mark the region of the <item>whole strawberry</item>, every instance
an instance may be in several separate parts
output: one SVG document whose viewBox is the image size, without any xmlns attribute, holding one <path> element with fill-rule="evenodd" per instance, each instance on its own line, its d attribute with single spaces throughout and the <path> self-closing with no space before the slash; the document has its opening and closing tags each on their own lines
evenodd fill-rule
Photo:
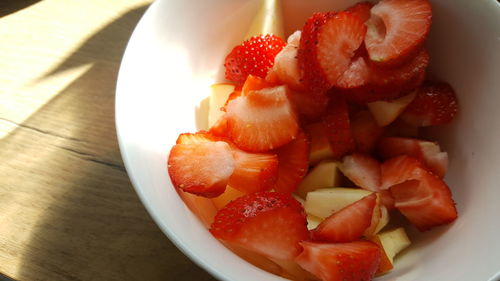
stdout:
<svg viewBox="0 0 500 281">
<path fill-rule="evenodd" d="M 265 78 L 268 71 L 273 65 L 275 56 L 281 51 L 286 44 L 284 40 L 277 36 L 268 34 L 252 37 L 234 48 L 227 56 L 224 63 L 225 69 L 225 75 L 226 79 L 237 82 L 244 82 L 249 74 Z"/>
</svg>

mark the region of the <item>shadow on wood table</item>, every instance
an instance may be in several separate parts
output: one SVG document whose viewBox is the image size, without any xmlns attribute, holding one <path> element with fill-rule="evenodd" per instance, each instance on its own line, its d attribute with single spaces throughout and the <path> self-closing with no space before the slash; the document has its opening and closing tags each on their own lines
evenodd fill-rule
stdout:
<svg viewBox="0 0 500 281">
<path fill-rule="evenodd" d="M 147 7 L 141 7 L 130 11 L 92 36 L 61 64 L 49 72 L 41 80 L 69 69 L 85 65 L 89 67 L 86 71 L 4 138 L 0 141 L 0 159 L 6 163 L 0 173 L 2 184 L 8 191 L 5 196 L 16 194 L 13 205 L 18 207 L 13 212 L 20 226 L 24 220 L 36 218 L 36 224 L 28 229 L 16 228 L 12 239 L 28 236 L 27 245 L 7 245 L 5 251 L 17 251 L 22 257 L 17 267 L 16 279 L 27 280 L 215 280 L 177 250 L 152 221 L 141 204 L 125 172 L 117 144 L 114 121 L 114 104 L 115 84 L 120 60 L 133 28 Z"/>
</svg>

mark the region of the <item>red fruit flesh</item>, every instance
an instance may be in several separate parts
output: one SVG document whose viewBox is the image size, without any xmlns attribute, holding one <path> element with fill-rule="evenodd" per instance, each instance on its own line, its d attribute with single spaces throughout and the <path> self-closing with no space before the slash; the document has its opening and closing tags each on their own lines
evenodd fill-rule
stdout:
<svg viewBox="0 0 500 281">
<path fill-rule="evenodd" d="M 352 57 L 363 41 L 366 32 L 366 28 L 362 21 L 356 16 L 348 12 L 341 12 L 336 14 L 332 13 L 318 13 L 309 18 L 302 30 L 302 34 L 298 54 L 299 64 L 302 70 L 304 83 L 307 88 L 313 92 L 322 92 L 330 88 L 336 83 L 338 79 L 348 68 Z"/>
<path fill-rule="evenodd" d="M 299 242 L 308 238 L 305 214 L 301 204 L 289 195 L 276 192 L 260 192 L 243 196 L 229 203 L 225 207 L 218 211 L 210 230 L 213 235 L 217 238 L 263 255 L 267 257 L 282 260 L 291 260 L 299 254 L 301 250 Z"/>
<path fill-rule="evenodd" d="M 351 242 L 360 238 L 368 227 L 370 226 L 377 198 L 376 194 L 372 192 L 372 194 L 361 199 L 345 207 L 328 217 L 317 226 L 311 233 L 312 238 L 315 240 L 333 242 Z"/>
<path fill-rule="evenodd" d="M 235 162 L 235 169 L 229 180 L 228 185 L 245 193 L 250 193 L 268 190 L 273 187 L 278 177 L 278 158 L 276 154 L 266 153 L 249 153 L 233 147 L 233 155 Z"/>
<path fill-rule="evenodd" d="M 338 243 L 330 244 L 310 242 L 304 242 L 300 243 L 304 249 L 302 253 L 295 259 L 300 266 L 313 274 L 321 280 L 336 281 L 359 281 L 361 280 L 368 281 L 372 280 L 379 266 L 381 258 L 381 252 L 379 247 L 374 243 L 367 241 L 356 241 L 348 243 Z"/>
<path fill-rule="evenodd" d="M 268 71 L 273 65 L 275 56 L 281 51 L 286 44 L 282 39 L 274 35 L 262 35 L 249 38 L 240 45 L 233 48 L 233 49 L 227 56 L 224 62 L 226 79 L 237 82 L 244 82 L 249 74 L 265 78 Z"/>
<path fill-rule="evenodd" d="M 351 130 L 347 103 L 343 97 L 333 97 L 327 109 L 325 114 L 322 118 L 326 133 L 328 137 L 334 158 L 338 159 L 347 154 L 351 153 L 355 149 L 355 145 Z"/>
<path fill-rule="evenodd" d="M 318 119 L 324 112 L 328 106 L 329 98 L 326 94 L 322 93 L 318 93 L 314 94 L 308 92 L 290 91 L 289 96 L 297 112 L 302 119 L 308 121 L 312 121 Z"/>
<path fill-rule="evenodd" d="M 356 4 L 345 10 L 349 12 L 350 12 L 359 18 L 360 18 L 363 23 L 367 21 L 370 17 L 370 11 L 374 4 L 369 2 L 360 2 Z"/>
<path fill-rule="evenodd" d="M 421 47 L 427 36 L 430 29 L 432 14 L 432 9 L 430 3 L 426 0 L 382 0 L 371 9 L 371 17 L 366 23 L 368 28 L 365 39 L 365 44 L 371 60 L 382 65 L 391 66 L 399 64 L 404 61 L 413 54 Z"/>
<path fill-rule="evenodd" d="M 272 88 L 267 88 L 256 91 L 251 91 L 230 101 L 226 108 L 226 114 L 228 134 L 233 143 L 241 149 L 252 152 L 262 152 L 271 150 L 279 147 L 293 140 L 296 136 L 299 128 L 296 116 L 291 103 L 287 96 L 287 89 L 285 85 Z"/>
<path fill-rule="evenodd" d="M 367 58 L 362 56 L 358 57 L 351 63 L 350 67 L 339 80 L 336 86 L 337 91 L 346 96 L 348 100 L 358 103 L 364 103 L 382 100 L 389 100 L 398 98 L 406 94 L 410 91 L 418 87 L 423 81 L 429 61 L 429 56 L 426 50 L 424 49 L 406 63 L 395 68 L 387 69 L 379 67 L 372 63 L 367 61 Z"/>
<path fill-rule="evenodd" d="M 366 154 L 354 153 L 343 158 L 341 169 L 344 175 L 355 184 L 360 187 L 367 190 L 376 192 L 380 191 L 381 179 L 381 168 L 380 164 L 377 160 Z"/>
<path fill-rule="evenodd" d="M 275 191 L 290 194 L 296 190 L 300 182 L 307 172 L 309 164 L 309 158 L 310 142 L 304 133 L 299 133 L 296 139 L 276 150 L 279 159 L 278 174 L 278 179 L 274 187 Z"/>
<path fill-rule="evenodd" d="M 206 197 L 215 197 L 223 193 L 230 177 L 234 170 L 235 164 L 231 148 L 226 142 L 217 141 L 215 142 L 203 142 L 191 144 L 177 144 L 171 149 L 168 161 L 168 171 L 171 179 L 174 186 L 187 192 Z"/>
<path fill-rule="evenodd" d="M 385 162 L 382 166 L 382 181 L 384 186 L 389 186 L 392 195 L 395 201 L 395 207 L 414 225 L 421 231 L 425 231 L 437 226 L 449 223 L 453 221 L 457 218 L 457 213 L 450 189 L 443 181 L 426 169 L 424 165 L 417 159 L 406 156 L 400 156 Z"/>
<path fill-rule="evenodd" d="M 404 121 L 412 125 L 419 126 L 441 125 L 450 123 L 454 118 L 458 111 L 458 102 L 453 88 L 447 82 L 427 82 L 418 88 L 416 97 L 408 106 L 400 117 Z"/>
<path fill-rule="evenodd" d="M 353 137 L 356 144 L 357 151 L 364 153 L 368 153 L 372 151 L 379 139 L 383 132 L 383 128 L 379 126 L 372 114 L 368 111 L 359 111 L 352 117 L 350 123 Z"/>
<path fill-rule="evenodd" d="M 418 159 L 424 163 L 434 174 L 441 178 L 445 176 L 447 170 L 448 160 L 448 156 L 446 152 L 441 152 L 439 145 L 435 142 L 426 141 L 412 138 L 394 137 L 387 137 L 382 139 L 381 139 L 378 145 L 378 152 L 383 159 L 388 159 L 402 155 L 407 155 Z"/>
</svg>

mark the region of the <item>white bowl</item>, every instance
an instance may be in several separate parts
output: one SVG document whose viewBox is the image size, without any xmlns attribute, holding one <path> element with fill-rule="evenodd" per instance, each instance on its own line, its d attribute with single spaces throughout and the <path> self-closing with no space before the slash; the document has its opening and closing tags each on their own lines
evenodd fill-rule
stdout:
<svg viewBox="0 0 500 281">
<path fill-rule="evenodd" d="M 155 221 L 168 237 L 190 258 L 219 279 L 248 281 L 283 280 L 245 262 L 220 244 L 182 202 L 172 186 L 166 171 L 166 156 L 179 133 L 197 130 L 196 108 L 202 98 L 208 95 L 208 86 L 222 78 L 220 70 L 224 56 L 233 45 L 240 40 L 258 7 L 258 0 L 200 0 L 184 1 L 162 0 L 154 3 L 143 17 L 133 34 L 125 53 L 118 80 L 116 102 L 116 119 L 119 143 L 126 168 L 139 196 Z M 406 281 L 410 280 L 443 281 L 498 280 L 500 276 L 500 220 L 497 213 L 500 200 L 500 147 L 500 119 L 497 115 L 500 107 L 500 5 L 495 0 L 434 0 L 433 24 L 428 44 L 431 56 L 431 73 L 451 83 L 456 90 L 460 104 L 460 113 L 452 125 L 433 129 L 431 133 L 450 154 L 450 166 L 446 179 L 451 187 L 459 212 L 459 219 L 451 225 L 419 235 L 410 249 L 399 259 L 393 272 L 376 280 Z M 317 0 L 313 1 L 285 0 L 283 6 L 287 34 L 301 27 L 306 18 L 314 11 L 343 9 L 357 1 L 345 0 Z"/>
</svg>

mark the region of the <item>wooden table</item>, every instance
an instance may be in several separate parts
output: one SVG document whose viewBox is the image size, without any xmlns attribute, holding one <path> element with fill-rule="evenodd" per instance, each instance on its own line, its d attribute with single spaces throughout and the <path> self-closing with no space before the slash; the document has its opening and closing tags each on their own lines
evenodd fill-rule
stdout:
<svg viewBox="0 0 500 281">
<path fill-rule="evenodd" d="M 114 119 L 114 101 L 116 78 L 121 58 L 130 34 L 151 0 L 92 0 L 78 1 L 56 0 L 0 0 L 0 273 L 17 280 L 214 280 L 209 275 L 190 261 L 164 236 L 145 211 L 130 183 L 121 160 L 116 138 Z"/>
</svg>

